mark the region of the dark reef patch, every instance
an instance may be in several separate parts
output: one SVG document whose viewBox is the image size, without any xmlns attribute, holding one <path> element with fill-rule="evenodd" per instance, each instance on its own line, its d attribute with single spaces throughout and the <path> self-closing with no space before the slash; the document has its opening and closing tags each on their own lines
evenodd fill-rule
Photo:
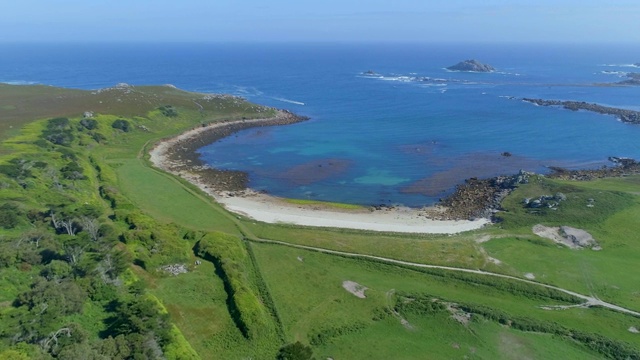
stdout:
<svg viewBox="0 0 640 360">
<path fill-rule="evenodd" d="M 328 159 L 315 160 L 295 166 L 277 176 L 298 186 L 303 185 L 307 185 L 324 180 L 342 174 L 350 168 L 353 162 L 350 160 L 330 158 Z"/>
<path fill-rule="evenodd" d="M 494 154 L 480 153 L 474 153 L 450 160 L 448 161 L 453 165 L 448 169 L 438 172 L 433 175 L 414 182 L 400 189 L 401 192 L 407 194 L 420 194 L 432 197 L 436 197 L 445 195 L 453 189 L 456 184 L 462 183 L 467 179 L 471 177 L 476 178 L 487 178 L 507 174 L 511 174 L 523 169 L 530 171 L 538 171 L 545 168 L 545 164 L 538 160 L 531 159 L 517 155 L 505 156 L 499 153 Z M 427 166 L 432 165 L 441 166 L 447 164 L 433 164 L 432 162 Z"/>
</svg>

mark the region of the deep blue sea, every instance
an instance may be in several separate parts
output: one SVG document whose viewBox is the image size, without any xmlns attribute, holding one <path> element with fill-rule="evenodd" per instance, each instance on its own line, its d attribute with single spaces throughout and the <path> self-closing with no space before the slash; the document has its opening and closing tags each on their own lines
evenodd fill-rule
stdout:
<svg viewBox="0 0 640 360">
<path fill-rule="evenodd" d="M 603 105 L 640 110 L 640 87 L 605 87 L 592 84 L 622 81 L 626 72 L 638 71 L 631 64 L 640 62 L 640 46 L 411 44 L 213 44 L 9 45 L 0 45 L 0 82 L 20 84 L 41 84 L 86 89 L 108 87 L 122 82 L 132 84 L 171 84 L 186 90 L 210 93 L 231 93 L 257 103 L 282 108 L 311 117 L 309 121 L 287 126 L 249 129 L 201 149 L 202 159 L 216 167 L 249 172 L 251 187 L 286 197 L 366 204 L 396 203 L 417 206 L 434 203 L 466 178 L 514 173 L 521 169 L 545 172 L 550 165 L 587 169 L 609 164 L 607 156 L 640 157 L 640 126 L 623 124 L 610 116 L 535 106 L 518 100 L 523 97 L 594 102 Z M 444 68 L 471 57 L 496 67 L 495 73 L 455 73 Z M 363 75 L 371 69 L 376 75 Z M 509 157 L 500 156 L 504 152 L 513 154 Z"/>
</svg>

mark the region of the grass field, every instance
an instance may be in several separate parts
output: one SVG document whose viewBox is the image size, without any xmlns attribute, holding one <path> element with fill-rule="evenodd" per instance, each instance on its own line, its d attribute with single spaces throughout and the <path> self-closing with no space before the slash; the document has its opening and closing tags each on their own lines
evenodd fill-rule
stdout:
<svg viewBox="0 0 640 360">
<path fill-rule="evenodd" d="M 482 244 L 489 255 L 503 262 L 503 268 L 513 274 L 521 276 L 526 273 L 532 273 L 538 280 L 592 294 L 637 310 L 640 309 L 640 274 L 632 270 L 640 255 L 640 206 L 639 186 L 640 177 L 600 180 L 589 182 L 551 182 L 551 189 L 534 184 L 515 191 L 505 202 L 505 206 L 512 213 L 505 217 L 506 236 Z M 583 229 L 591 233 L 601 246 L 601 251 L 585 250 L 573 250 L 532 234 L 531 227 L 537 223 L 549 226 L 569 225 Z M 518 201 L 525 197 L 537 196 L 558 189 L 565 191 L 568 195 L 567 204 L 561 203 L 557 212 L 549 211 L 544 214 L 527 214 Z M 587 207 L 588 199 L 594 199 L 594 207 Z M 508 236 L 509 232 L 519 234 L 514 236 Z"/>
<path fill-rule="evenodd" d="M 417 272 L 388 266 L 335 257 L 323 254 L 271 245 L 253 244 L 254 250 L 284 323 L 290 341 L 309 341 L 320 331 L 336 330 L 340 333 L 318 347 L 318 353 L 321 357 L 351 358 L 420 358 L 422 354 L 430 354 L 432 358 L 448 358 L 455 356 L 471 355 L 468 349 L 475 348 L 477 358 L 509 358 L 509 351 L 514 358 L 518 352 L 500 343 L 503 331 L 506 343 L 520 344 L 532 352 L 538 351 L 536 344 L 545 343 L 552 344 L 547 355 L 574 354 L 584 354 L 586 350 L 567 341 L 562 341 L 549 336 L 518 331 L 483 322 L 473 322 L 467 327 L 455 321 L 447 314 L 438 314 L 432 317 L 416 316 L 406 318 L 413 328 L 408 329 L 400 324 L 400 319 L 388 315 L 374 321 L 389 305 L 389 294 L 394 292 L 425 293 L 434 297 L 451 301 L 471 302 L 501 309 L 515 315 L 539 318 L 560 323 L 569 327 L 586 328 L 639 344 L 640 339 L 626 330 L 638 320 L 608 311 L 577 309 L 558 311 L 541 310 L 540 305 L 551 305 L 553 301 L 534 300 L 472 285 L 443 280 Z M 365 299 L 356 298 L 340 286 L 344 280 L 354 281 L 368 288 Z M 460 344 L 460 350 L 453 347 L 454 343 Z M 595 328 L 588 324 L 599 324 Z"/>
<path fill-rule="evenodd" d="M 238 233 L 235 223 L 229 220 L 229 216 L 220 206 L 198 193 L 183 186 L 178 180 L 143 165 L 140 160 L 135 158 L 124 161 L 116 169 L 119 179 L 121 189 L 125 195 L 141 209 L 160 221 L 169 222 L 175 222 L 183 226 L 197 230 L 212 231 L 216 230 L 231 233 Z"/>
<path fill-rule="evenodd" d="M 266 239 L 284 241 L 296 244 L 320 247 L 335 250 L 383 256 L 396 259 L 417 262 L 474 268 L 480 268 L 486 261 L 473 240 L 481 236 L 482 231 L 472 232 L 458 236 L 438 235 L 388 234 L 345 229 L 341 230 L 314 229 L 311 231 L 307 228 L 294 226 L 266 224 L 253 222 L 245 222 L 247 228 L 258 237 Z"/>
</svg>

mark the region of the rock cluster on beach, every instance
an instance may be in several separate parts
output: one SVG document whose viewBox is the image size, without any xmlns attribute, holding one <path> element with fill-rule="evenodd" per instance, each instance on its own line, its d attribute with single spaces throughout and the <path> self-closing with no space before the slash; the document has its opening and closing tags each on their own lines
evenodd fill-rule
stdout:
<svg viewBox="0 0 640 360">
<path fill-rule="evenodd" d="M 488 179 L 471 178 L 466 180 L 464 184 L 458 185 L 452 195 L 440 200 L 439 204 L 443 207 L 439 211 L 428 214 L 433 218 L 447 220 L 462 220 L 480 218 L 490 218 L 494 212 L 500 209 L 500 203 L 508 194 L 520 184 L 528 183 L 530 176 L 534 174 L 521 170 L 518 174 L 510 176 L 499 176 Z"/>
<path fill-rule="evenodd" d="M 494 72 L 495 68 L 487 64 L 484 64 L 474 59 L 468 59 L 470 60 L 465 60 L 454 65 L 447 67 L 447 69 L 452 71 L 475 72 Z"/>
<path fill-rule="evenodd" d="M 528 183 L 530 176 L 536 174 L 520 170 L 518 174 L 510 176 L 500 176 L 487 179 L 472 178 L 465 180 L 465 183 L 457 186 L 453 194 L 439 201 L 439 208 L 435 211 L 429 211 L 428 216 L 435 219 L 448 220 L 462 220 L 480 218 L 491 218 L 494 213 L 500 210 L 502 200 L 520 184 Z M 622 177 L 636 174 L 640 174 L 640 162 L 629 158 L 609 157 L 614 166 L 588 170 L 569 170 L 557 167 L 551 167 L 552 172 L 546 177 L 566 180 L 585 181 L 608 177 Z M 556 207 L 566 199 L 565 194 L 558 193 L 552 196 L 544 196 L 537 199 L 524 199 L 525 206 L 532 208 L 541 207 Z"/>
<path fill-rule="evenodd" d="M 572 101 L 549 100 L 529 98 L 524 98 L 521 100 L 540 106 L 560 106 L 566 109 L 574 111 L 581 110 L 585 110 L 607 115 L 613 115 L 623 122 L 634 124 L 640 124 L 640 112 L 638 111 L 616 108 L 603 106 L 596 104 L 584 102 Z"/>
</svg>

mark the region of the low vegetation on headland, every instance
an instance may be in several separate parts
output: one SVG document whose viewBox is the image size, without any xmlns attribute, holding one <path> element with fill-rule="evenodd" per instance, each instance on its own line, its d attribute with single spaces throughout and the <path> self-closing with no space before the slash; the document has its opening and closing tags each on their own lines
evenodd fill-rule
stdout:
<svg viewBox="0 0 640 360">
<path fill-rule="evenodd" d="M 43 87 L 0 85 L 0 128 L 4 140 L 0 157 L 0 335 L 0 359 L 175 359 L 254 358 L 258 359 L 359 358 L 418 358 L 427 353 L 434 358 L 468 357 L 487 358 L 549 357 L 578 358 L 640 358 L 639 318 L 605 308 L 591 308 L 572 295 L 516 279 L 534 276 L 537 281 L 596 297 L 632 310 L 639 310 L 635 261 L 640 254 L 638 176 L 580 182 L 531 175 L 526 181 L 510 184 L 511 193 L 501 200 L 500 223 L 487 229 L 457 236 L 383 234 L 351 230 L 313 229 L 256 222 L 228 213 L 188 182 L 150 167 L 144 156 L 154 142 L 211 122 L 274 117 L 275 111 L 237 98 L 184 92 L 168 86 L 134 87 L 123 85 L 94 92 Z M 568 249 L 531 233 L 531 227 L 540 223 L 550 226 L 571 225 L 592 232 L 602 251 Z M 318 252 L 281 244 L 306 246 L 451 268 L 424 269 L 377 260 Z M 362 285 L 364 297 L 353 296 L 340 285 L 349 280 Z M 477 269 L 510 276 L 514 279 L 459 272 L 455 268 Z M 525 199 L 546 199 L 533 207 Z"/>
</svg>

